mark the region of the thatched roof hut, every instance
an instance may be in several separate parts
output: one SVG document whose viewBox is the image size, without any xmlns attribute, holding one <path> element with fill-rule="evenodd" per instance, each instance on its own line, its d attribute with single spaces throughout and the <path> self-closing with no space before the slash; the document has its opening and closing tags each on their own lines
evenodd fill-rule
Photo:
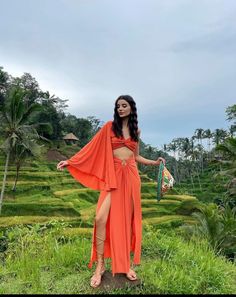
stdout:
<svg viewBox="0 0 236 297">
<path fill-rule="evenodd" d="M 69 133 L 62 138 L 65 140 L 66 144 L 75 144 L 77 140 L 78 142 L 79 140 L 73 133 Z"/>
</svg>

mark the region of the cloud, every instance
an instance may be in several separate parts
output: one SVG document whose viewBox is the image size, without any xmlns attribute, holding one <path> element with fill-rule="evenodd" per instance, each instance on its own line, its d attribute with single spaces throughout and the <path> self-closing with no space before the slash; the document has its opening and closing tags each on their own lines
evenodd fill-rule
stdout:
<svg viewBox="0 0 236 297">
<path fill-rule="evenodd" d="M 225 119 L 225 108 L 235 102 L 235 66 L 236 25 L 234 19 L 236 7 L 236 1 L 208 0 L 160 0 L 133 0 L 121 1 L 99 0 L 55 0 L 46 1 L 10 0 L 2 2 L 2 15 L 0 21 L 1 34 L 0 55 L 0 64 L 11 74 L 20 75 L 29 71 L 37 80 L 43 90 L 69 100 L 68 112 L 79 117 L 94 115 L 104 121 L 113 118 L 114 102 L 120 94 L 129 94 L 134 98 L 137 104 L 142 134 L 148 143 L 155 145 L 171 141 L 171 138 L 189 136 L 197 127 L 221 127 Z"/>
</svg>

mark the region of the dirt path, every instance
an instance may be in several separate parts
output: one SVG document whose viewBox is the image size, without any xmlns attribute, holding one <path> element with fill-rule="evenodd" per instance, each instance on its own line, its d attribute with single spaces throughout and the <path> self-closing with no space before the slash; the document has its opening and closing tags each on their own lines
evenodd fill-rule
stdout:
<svg viewBox="0 0 236 297">
<path fill-rule="evenodd" d="M 67 160 L 68 158 L 56 150 L 48 150 L 47 153 L 47 160 L 50 161 L 56 161 Z"/>
</svg>

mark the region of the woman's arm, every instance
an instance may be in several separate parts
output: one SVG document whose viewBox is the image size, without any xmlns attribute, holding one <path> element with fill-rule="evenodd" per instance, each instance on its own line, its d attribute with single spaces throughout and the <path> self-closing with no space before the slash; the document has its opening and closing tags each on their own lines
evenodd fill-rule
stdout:
<svg viewBox="0 0 236 297">
<path fill-rule="evenodd" d="M 139 154 L 139 142 L 138 142 L 135 152 L 134 151 L 135 159 L 136 161 L 145 165 L 159 165 L 161 161 L 165 164 L 165 159 L 161 157 L 160 156 L 157 160 L 153 160 L 147 159 L 143 157 Z M 138 130 L 138 136 L 140 137 L 141 130 Z"/>
</svg>

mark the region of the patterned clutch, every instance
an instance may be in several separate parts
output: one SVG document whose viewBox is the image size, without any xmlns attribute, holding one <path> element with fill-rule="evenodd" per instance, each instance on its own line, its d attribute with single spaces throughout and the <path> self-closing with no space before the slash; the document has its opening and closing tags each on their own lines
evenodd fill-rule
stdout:
<svg viewBox="0 0 236 297">
<path fill-rule="evenodd" d="M 173 177 L 164 165 L 162 161 L 159 166 L 159 168 L 157 180 L 157 200 L 160 201 L 163 196 L 164 193 L 170 189 L 173 188 L 173 185 L 175 181 Z"/>
</svg>

